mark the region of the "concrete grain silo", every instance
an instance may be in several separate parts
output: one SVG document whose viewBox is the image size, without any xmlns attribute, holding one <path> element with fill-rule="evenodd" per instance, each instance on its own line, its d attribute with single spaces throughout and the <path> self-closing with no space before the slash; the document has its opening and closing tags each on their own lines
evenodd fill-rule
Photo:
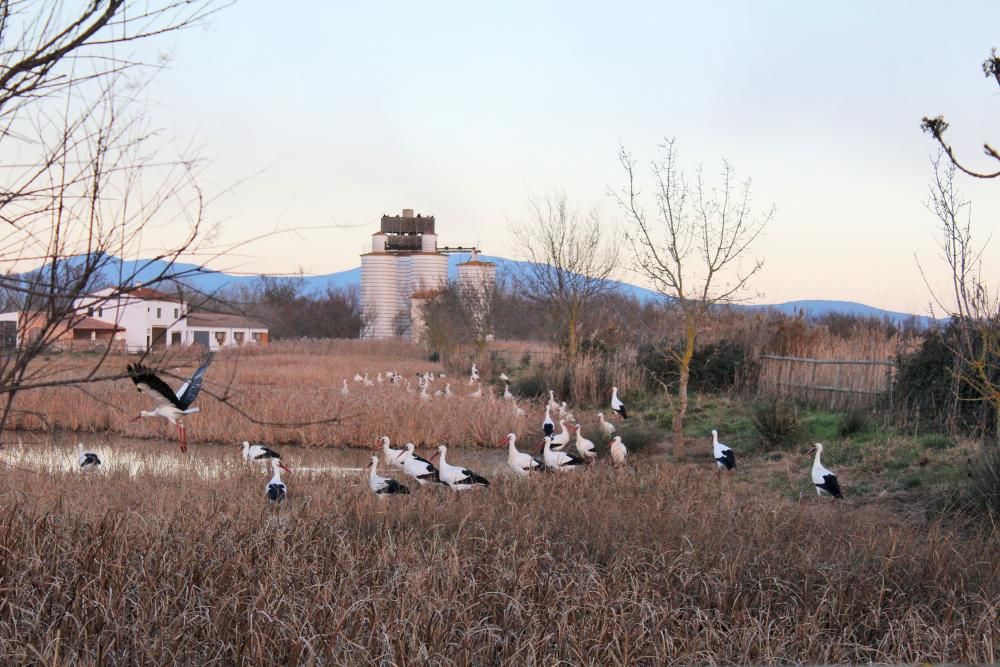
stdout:
<svg viewBox="0 0 1000 667">
<path fill-rule="evenodd" d="M 382 216 L 380 230 L 372 235 L 372 251 L 362 255 L 361 297 L 364 324 L 361 337 L 380 339 L 401 336 L 413 337 L 416 333 L 412 327 L 414 294 L 419 293 L 421 299 L 426 299 L 446 285 L 448 277 L 448 255 L 438 251 L 434 216 L 414 216 L 413 209 L 404 209 L 401 216 Z"/>
<path fill-rule="evenodd" d="M 473 250 L 469 260 L 458 265 L 457 270 L 458 274 L 457 285 L 466 303 L 470 305 L 475 324 L 477 335 L 487 340 L 492 339 L 492 328 L 489 316 L 492 306 L 492 301 L 496 284 L 496 265 L 492 262 L 481 261 L 478 257 L 478 251 Z"/>
</svg>

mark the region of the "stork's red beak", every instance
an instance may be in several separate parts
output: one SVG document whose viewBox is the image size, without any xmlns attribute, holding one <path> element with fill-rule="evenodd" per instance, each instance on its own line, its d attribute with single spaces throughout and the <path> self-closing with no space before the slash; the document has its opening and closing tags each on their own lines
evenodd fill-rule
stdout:
<svg viewBox="0 0 1000 667">
<path fill-rule="evenodd" d="M 180 449 L 182 453 L 186 453 L 187 452 L 187 448 L 186 443 L 182 442 L 180 444 Z"/>
<path fill-rule="evenodd" d="M 406 450 L 402 450 L 395 458 L 397 460 L 401 458 L 406 452 Z"/>
<path fill-rule="evenodd" d="M 432 456 L 430 460 L 433 461 L 437 459 L 440 453 L 438 450 L 433 456 Z"/>
<path fill-rule="evenodd" d="M 134 417 L 129 420 L 130 423 L 133 423 L 140 420 L 142 417 L 141 415 L 137 415 L 139 416 Z"/>
<path fill-rule="evenodd" d="M 279 462 L 279 467 L 283 470 L 288 473 L 289 473 L 293 472 L 286 466 L 282 463 Z"/>
</svg>

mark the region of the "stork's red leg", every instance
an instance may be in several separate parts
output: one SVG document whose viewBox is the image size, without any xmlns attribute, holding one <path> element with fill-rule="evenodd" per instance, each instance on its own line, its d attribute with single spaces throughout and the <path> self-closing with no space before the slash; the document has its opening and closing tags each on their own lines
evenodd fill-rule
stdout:
<svg viewBox="0 0 1000 667">
<path fill-rule="evenodd" d="M 180 433 L 180 448 L 182 453 L 187 453 L 186 433 L 185 426 L 178 424 L 178 428 Z"/>
</svg>

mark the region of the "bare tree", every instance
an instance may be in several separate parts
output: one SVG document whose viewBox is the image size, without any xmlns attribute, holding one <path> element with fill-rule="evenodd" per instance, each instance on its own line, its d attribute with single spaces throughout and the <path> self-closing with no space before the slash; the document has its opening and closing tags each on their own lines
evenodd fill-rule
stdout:
<svg viewBox="0 0 1000 667">
<path fill-rule="evenodd" d="M 756 217 L 752 212 L 750 179 L 738 184 L 734 167 L 724 159 L 720 174 L 721 184 L 715 188 L 708 185 L 699 169 L 693 186 L 689 186 L 678 165 L 675 141 L 671 139 L 658 146 L 658 156 L 649 163 L 649 172 L 652 182 L 652 217 L 647 212 L 645 198 L 640 190 L 637 163 L 623 147 L 618 157 L 626 176 L 626 186 L 612 194 L 628 218 L 631 229 L 626 235 L 635 259 L 635 270 L 674 305 L 682 322 L 684 339 L 678 349 L 672 346 L 665 352 L 676 359 L 679 371 L 676 402 L 673 406 L 673 444 L 675 457 L 684 458 L 683 422 L 687 409 L 690 366 L 700 329 L 714 305 L 738 301 L 750 280 L 763 267 L 762 260 L 754 259 L 742 267 L 741 262 L 774 214 L 774 207 Z"/>
<path fill-rule="evenodd" d="M 32 332 L 14 353 L 0 356 L 0 431 L 6 423 L 17 393 L 28 389 L 93 382 L 117 376 L 100 373 L 101 363 L 112 348 L 111 341 L 94 364 L 57 372 L 31 362 L 80 317 L 74 303 L 102 284 L 113 287 L 103 300 L 113 302 L 133 286 L 139 274 L 146 285 L 174 282 L 185 275 L 174 267 L 181 254 L 200 254 L 208 259 L 225 251 L 207 243 L 203 219 L 204 199 L 195 181 L 198 161 L 188 153 L 168 157 L 149 126 L 139 99 L 143 87 L 160 64 L 145 63 L 132 52 L 133 44 L 201 22 L 220 7 L 216 2 L 93 0 L 78 5 L 59 1 L 24 2 L 0 0 L 0 227 L 0 286 L 7 302 L 17 306 Z M 117 259 L 144 256 L 151 258 L 130 272 Z M 168 240 L 151 244 L 147 237 L 158 233 Z"/>
<path fill-rule="evenodd" d="M 940 154 L 932 161 L 933 173 L 927 206 L 939 221 L 940 247 L 950 275 L 949 295 L 945 296 L 936 292 L 924 275 L 924 278 L 936 306 L 947 312 L 956 328 L 959 342 L 953 351 L 959 359 L 956 381 L 965 383 L 993 407 L 995 411 L 1000 412 L 1000 295 L 997 288 L 988 285 L 982 274 L 982 260 L 987 244 L 978 245 L 974 237 L 970 202 L 964 199 L 955 182 L 956 170 L 961 168 L 953 163 L 945 164 Z"/>
<path fill-rule="evenodd" d="M 927 117 L 922 118 L 921 128 L 936 140 L 953 165 L 966 174 L 978 178 L 988 179 L 1000 177 L 1000 169 L 993 171 L 981 171 L 969 168 L 958 161 L 951 146 L 944 139 L 944 134 L 949 126 L 942 115 L 931 118 Z M 982 62 L 982 69 L 986 78 L 993 78 L 1000 87 L 1000 56 L 994 47 L 989 57 Z M 1000 153 L 988 143 L 984 143 L 983 149 L 986 156 L 1000 163 Z"/>
<path fill-rule="evenodd" d="M 565 193 L 547 195 L 543 200 L 531 199 L 532 221 L 516 226 L 515 233 L 529 263 L 528 271 L 514 280 L 514 287 L 527 297 L 549 308 L 553 329 L 558 332 L 560 342 L 570 363 L 575 363 L 580 343 L 580 328 L 595 299 L 614 291 L 617 287 L 610 279 L 618 267 L 619 246 L 613 234 L 606 229 L 596 211 L 583 215 L 569 207 Z"/>
</svg>

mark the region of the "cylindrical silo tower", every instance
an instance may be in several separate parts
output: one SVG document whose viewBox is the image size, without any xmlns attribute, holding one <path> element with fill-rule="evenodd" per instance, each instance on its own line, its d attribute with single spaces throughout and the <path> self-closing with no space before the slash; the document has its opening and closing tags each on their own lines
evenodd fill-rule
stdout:
<svg viewBox="0 0 1000 667">
<path fill-rule="evenodd" d="M 496 281 L 496 263 L 481 261 L 478 257 L 478 251 L 474 250 L 469 260 L 459 264 L 457 268 L 458 276 L 457 285 L 466 303 L 471 308 L 477 335 L 486 339 L 492 339 L 492 329 L 489 316 L 492 307 Z"/>
<path fill-rule="evenodd" d="M 394 335 L 393 323 L 395 315 L 401 307 L 398 286 L 397 257 L 385 251 L 386 235 L 380 232 L 372 236 L 372 252 L 362 255 L 361 274 L 361 297 L 363 328 L 362 338 L 388 338 Z"/>
<path fill-rule="evenodd" d="M 437 251 L 437 236 L 434 228 L 435 220 L 433 216 L 414 215 L 413 209 L 403 209 L 401 216 L 382 215 L 380 231 L 373 235 L 372 252 L 362 255 L 362 304 L 365 321 L 362 336 L 366 338 L 387 338 L 401 335 L 416 338 L 418 333 L 413 326 L 413 295 L 418 292 L 424 303 L 433 293 L 446 286 L 448 273 L 448 256 Z"/>
</svg>

